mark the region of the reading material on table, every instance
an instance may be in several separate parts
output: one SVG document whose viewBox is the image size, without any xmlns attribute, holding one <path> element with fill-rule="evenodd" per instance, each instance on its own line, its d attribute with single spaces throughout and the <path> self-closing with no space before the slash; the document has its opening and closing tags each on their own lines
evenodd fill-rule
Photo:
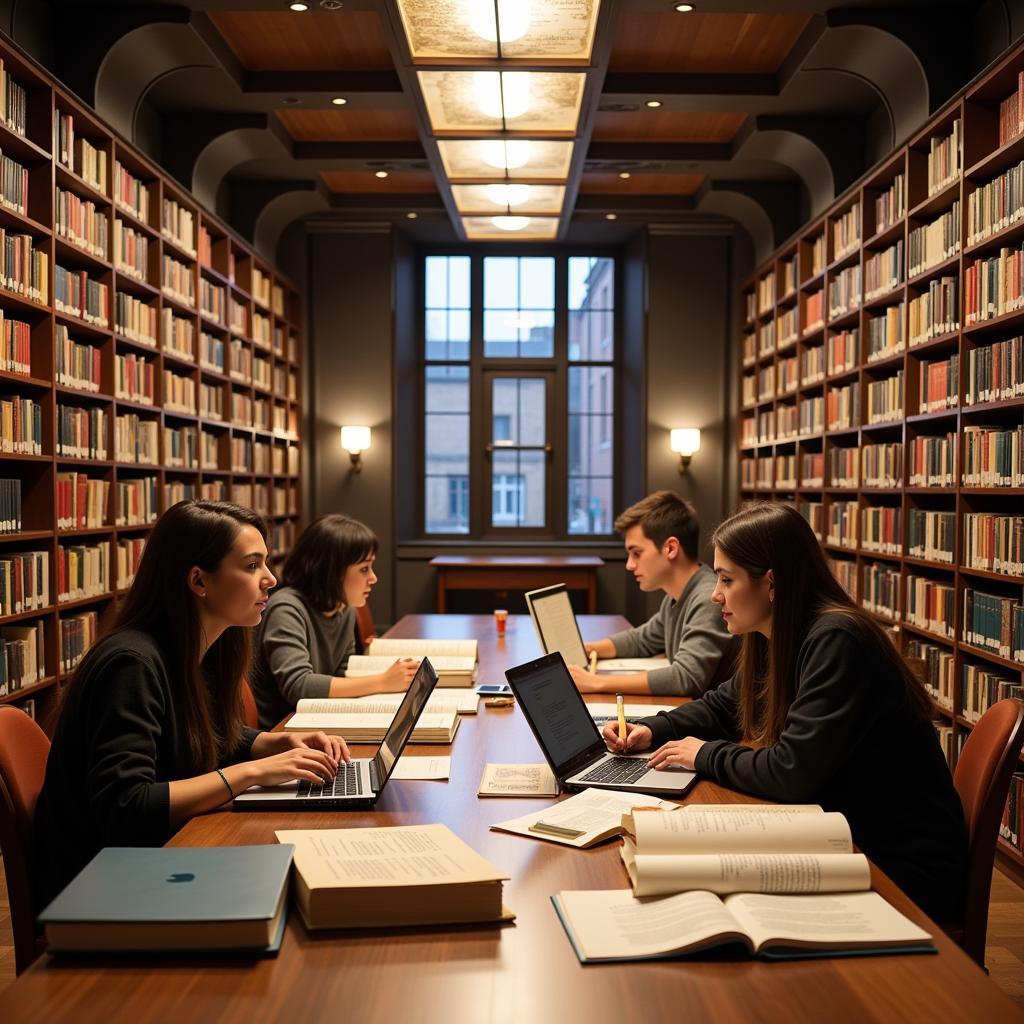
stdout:
<svg viewBox="0 0 1024 1024">
<path fill-rule="evenodd" d="M 625 814 L 621 823 L 624 836 L 621 854 L 636 896 L 656 896 L 690 890 L 705 890 L 717 893 L 801 893 L 862 891 L 870 889 L 870 872 L 867 857 L 853 852 L 849 827 L 843 814 L 767 807 L 764 812 L 754 805 L 745 811 L 708 809 L 674 813 Z"/>
<path fill-rule="evenodd" d="M 307 928 L 381 927 L 511 920 L 512 914 L 502 906 L 502 882 L 510 877 L 480 856 L 442 824 L 397 827 L 276 831 L 277 841 L 295 846 L 294 864 L 296 901 Z"/>
<path fill-rule="evenodd" d="M 395 713 L 404 698 L 403 691 L 346 698 L 303 698 L 296 703 L 296 712 L 326 714 Z M 446 712 L 452 710 L 462 714 L 474 714 L 478 712 L 480 696 L 475 690 L 460 688 L 435 688 L 424 710 L 425 714 Z"/>
<path fill-rule="evenodd" d="M 330 735 L 337 735 L 352 743 L 377 743 L 382 741 L 394 718 L 394 712 L 381 714 L 324 714 L 296 713 L 283 725 L 286 732 L 321 731 Z M 414 744 L 452 744 L 460 722 L 460 716 L 453 710 L 433 714 L 423 713 L 416 723 L 409 741 Z"/>
<path fill-rule="evenodd" d="M 429 657 L 442 685 L 446 687 L 470 687 L 475 682 L 477 673 L 478 645 L 476 639 L 454 640 L 375 638 L 369 645 L 365 655 L 350 655 L 346 669 L 346 677 L 355 677 L 382 673 L 398 658 L 416 658 Z"/>
<path fill-rule="evenodd" d="M 285 924 L 287 886 L 293 851 L 291 846 L 255 845 L 238 847 L 184 848 L 128 848 L 108 847 L 101 850 L 41 914 L 50 952 L 244 951 L 277 952 Z"/>
<path fill-rule="evenodd" d="M 598 661 L 596 669 L 597 674 L 632 674 L 651 671 L 669 666 L 669 662 L 667 658 L 658 655 L 658 657 L 622 658 L 603 659 Z"/>
<path fill-rule="evenodd" d="M 426 756 L 406 756 L 400 758 L 396 764 L 391 777 L 392 780 L 421 781 L 446 781 L 450 778 L 451 756 L 432 757 Z"/>
<path fill-rule="evenodd" d="M 558 795 L 557 781 L 547 764 L 494 764 L 490 763 L 485 765 L 478 790 L 478 795 L 484 797 L 554 797 Z"/>
<path fill-rule="evenodd" d="M 653 705 L 633 704 L 626 702 L 624 706 L 624 711 L 627 721 L 637 721 L 643 718 L 654 716 L 663 711 L 669 711 L 674 709 L 675 705 Z M 617 708 L 615 703 L 588 703 L 587 708 L 597 724 L 603 724 L 609 721 L 617 721 Z"/>
<path fill-rule="evenodd" d="M 655 808 L 674 813 L 676 805 L 648 795 L 591 789 L 587 789 L 577 795 L 538 811 L 508 821 L 492 824 L 491 829 L 559 843 L 579 848 L 587 848 L 620 833 L 624 814 L 634 808 Z"/>
<path fill-rule="evenodd" d="M 774 959 L 921 952 L 936 952 L 929 935 L 873 892 L 822 896 L 813 895 L 779 896 L 737 893 L 722 899 L 710 892 L 695 891 L 649 900 L 636 899 L 628 890 L 564 891 L 551 898 L 579 960 L 584 963 L 662 958 L 683 955 L 718 946 L 740 943 L 752 954 Z"/>
<path fill-rule="evenodd" d="M 587 667 L 588 659 L 572 606 L 566 584 L 557 584 L 526 592 L 525 599 L 541 647 L 545 655 L 559 651 L 568 665 Z"/>
</svg>

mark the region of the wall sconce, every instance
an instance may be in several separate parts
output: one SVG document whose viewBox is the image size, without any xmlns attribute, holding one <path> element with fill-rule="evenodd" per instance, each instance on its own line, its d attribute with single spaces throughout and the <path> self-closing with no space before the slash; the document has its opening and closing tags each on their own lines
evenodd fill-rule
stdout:
<svg viewBox="0 0 1024 1024">
<path fill-rule="evenodd" d="M 367 426 L 346 425 L 341 427 L 341 446 L 350 453 L 350 457 L 354 473 L 359 473 L 362 468 L 361 453 L 371 446 L 371 429 Z"/>
<path fill-rule="evenodd" d="M 678 470 L 681 475 L 686 473 L 692 457 L 700 448 L 700 430 L 696 428 L 679 428 L 670 430 L 670 444 L 671 450 L 679 455 L 679 461 Z"/>
</svg>

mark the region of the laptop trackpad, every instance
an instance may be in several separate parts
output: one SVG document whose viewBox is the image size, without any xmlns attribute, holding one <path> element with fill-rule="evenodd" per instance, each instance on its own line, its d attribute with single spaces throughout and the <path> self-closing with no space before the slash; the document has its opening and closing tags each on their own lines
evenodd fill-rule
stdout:
<svg viewBox="0 0 1024 1024">
<path fill-rule="evenodd" d="M 687 786 L 695 776 L 694 772 L 681 768 L 671 768 L 666 770 L 650 770 L 639 779 L 634 785 L 649 788 L 660 788 L 677 791 Z"/>
</svg>

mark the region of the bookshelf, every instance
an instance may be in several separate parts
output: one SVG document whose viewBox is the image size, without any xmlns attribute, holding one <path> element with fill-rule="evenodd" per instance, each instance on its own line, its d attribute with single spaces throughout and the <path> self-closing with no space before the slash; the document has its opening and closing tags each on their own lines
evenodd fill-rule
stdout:
<svg viewBox="0 0 1024 1024">
<path fill-rule="evenodd" d="M 1024 46 L 1012 49 L 765 262 L 741 285 L 739 356 L 739 453 L 741 498 L 793 502 L 811 523 L 842 585 L 886 626 L 905 655 L 921 658 L 941 716 L 936 726 L 951 767 L 980 712 L 999 695 L 998 685 L 1024 686 L 1024 462 L 1024 340 L 1024 253 Z M 1001 864 L 1024 881 L 1024 854 L 1002 836 L 998 845 Z"/>
<path fill-rule="evenodd" d="M 0 571 L 1 702 L 19 705 L 46 724 L 58 695 L 118 594 L 129 585 L 154 519 L 173 502 L 194 496 L 238 501 L 264 514 L 271 528 L 271 556 L 280 561 L 293 542 L 299 519 L 301 297 L 294 285 L 14 46 L 0 43 L 0 228 L 4 243 L 0 248 L 0 518 Z M 13 491 L 20 490 L 21 523 L 13 518 Z"/>
</svg>

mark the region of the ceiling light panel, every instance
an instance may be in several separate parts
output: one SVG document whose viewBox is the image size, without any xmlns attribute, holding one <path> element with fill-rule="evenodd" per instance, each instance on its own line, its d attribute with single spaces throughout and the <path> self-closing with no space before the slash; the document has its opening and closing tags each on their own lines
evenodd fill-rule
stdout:
<svg viewBox="0 0 1024 1024">
<path fill-rule="evenodd" d="M 527 181 L 561 182 L 565 180 L 569 171 L 573 148 L 573 142 L 530 139 L 491 139 L 487 140 L 438 140 L 438 146 L 447 177 L 454 182 L 491 181 L 506 176 L 512 180 Z"/>
<path fill-rule="evenodd" d="M 503 220 L 500 216 L 463 217 L 462 222 L 468 240 L 500 240 L 504 241 L 525 240 L 551 240 L 556 237 L 559 220 L 555 217 L 520 217 L 514 213 L 513 218 L 506 220 L 506 227 L 502 227 L 494 222 Z"/>
<path fill-rule="evenodd" d="M 508 59 L 572 62 L 589 62 L 591 55 L 600 0 L 423 0 L 398 0 L 398 6 L 413 62 L 425 63 L 500 57 Z"/>
<path fill-rule="evenodd" d="M 518 183 L 492 183 L 494 184 L 452 185 L 452 195 L 459 212 L 465 215 L 494 215 L 510 210 L 513 214 L 526 216 L 541 215 L 560 215 L 565 197 L 565 186 L 543 185 L 533 185 Z"/>
<path fill-rule="evenodd" d="M 576 132 L 586 76 L 582 73 L 562 72 L 503 72 L 487 71 L 418 71 L 418 77 L 433 132 L 437 134 L 465 134 L 506 131 L 514 135 L 540 133 L 571 136 Z"/>
</svg>

